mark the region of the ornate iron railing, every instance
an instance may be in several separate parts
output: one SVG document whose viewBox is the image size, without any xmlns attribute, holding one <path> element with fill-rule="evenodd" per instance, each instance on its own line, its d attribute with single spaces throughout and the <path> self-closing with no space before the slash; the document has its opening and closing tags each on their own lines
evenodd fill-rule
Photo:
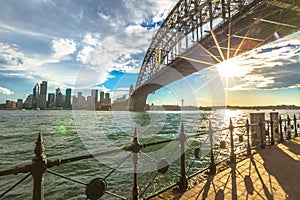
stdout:
<svg viewBox="0 0 300 200">
<path fill-rule="evenodd" d="M 236 155 L 242 152 L 246 152 L 249 157 L 251 154 L 251 149 L 256 148 L 265 148 L 266 145 L 274 145 L 276 140 L 279 142 L 292 138 L 292 131 L 294 134 L 294 138 L 298 136 L 299 125 L 295 114 L 292 120 L 288 115 L 286 119 L 280 118 L 263 121 L 261 118 L 258 123 L 249 124 L 248 118 L 244 125 L 238 125 L 234 126 L 231 118 L 229 125 L 223 129 L 213 130 L 210 122 L 207 131 L 191 135 L 186 135 L 184 129 L 184 123 L 181 121 L 181 129 L 179 135 L 174 138 L 150 143 L 140 144 L 136 130 L 131 144 L 127 146 L 118 149 L 102 152 L 97 152 L 93 154 L 88 154 L 60 160 L 49 160 L 46 158 L 43 138 L 41 132 L 39 133 L 34 150 L 35 155 L 32 160 L 31 164 L 2 171 L 0 171 L 0 177 L 3 176 L 22 173 L 27 175 L 6 190 L 1 192 L 0 198 L 4 198 L 8 193 L 24 181 L 31 175 L 33 178 L 33 192 L 32 199 L 37 200 L 44 199 L 44 174 L 47 172 L 52 175 L 83 185 L 86 188 L 85 193 L 87 199 L 99 199 L 105 194 L 122 199 L 128 198 L 107 190 L 108 189 L 106 180 L 132 155 L 133 163 L 133 178 L 132 199 L 148 199 L 173 187 L 177 187 L 180 192 L 186 191 L 189 186 L 189 179 L 205 171 L 214 175 L 217 171 L 216 157 L 220 155 L 224 149 L 229 152 L 229 160 L 231 164 L 236 162 Z M 99 157 L 114 154 L 123 151 L 131 152 L 123 160 L 104 177 L 92 179 L 88 184 L 49 170 L 53 167 L 88 159 L 95 157 Z M 191 138 L 197 139 L 205 135 L 209 137 L 210 151 L 209 155 L 210 159 L 209 164 L 205 169 L 201 169 L 193 174 L 187 175 L 192 166 L 187 166 L 186 160 L 188 140 Z M 157 160 L 142 152 L 143 149 L 168 143 L 178 141 L 180 148 L 180 173 L 170 169 L 171 163 L 166 159 Z M 143 155 L 157 164 L 157 173 L 149 183 L 144 187 L 143 191 L 139 191 L 138 178 L 138 167 L 139 155 Z M 178 182 L 173 184 L 162 190 L 154 192 L 154 193 L 145 197 L 146 192 L 159 174 L 165 174 L 168 170 L 178 177 Z M 221 144 L 214 144 L 214 133 L 229 131 L 225 138 L 216 140 Z M 201 159 L 202 155 L 201 147 L 196 147 L 192 146 L 194 159 Z M 238 129 L 245 129 L 237 135 L 234 131 Z M 241 144 L 245 144 L 245 148 L 236 149 Z M 228 136 L 230 148 L 226 149 Z M 255 126 L 258 132 L 249 130 Z M 221 162 L 228 157 L 225 157 L 218 162 Z M 238 140 L 233 138 L 238 136 Z M 266 129 L 264 134 L 263 129 Z M 261 136 L 258 139 L 257 135 Z"/>
</svg>

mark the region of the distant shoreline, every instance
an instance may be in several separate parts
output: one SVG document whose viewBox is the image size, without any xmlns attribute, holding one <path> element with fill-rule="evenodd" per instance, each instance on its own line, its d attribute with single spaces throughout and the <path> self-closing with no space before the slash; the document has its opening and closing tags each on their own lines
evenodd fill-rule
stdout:
<svg viewBox="0 0 300 200">
<path fill-rule="evenodd" d="M 209 111 L 225 109 L 232 110 L 258 110 L 256 111 L 263 110 L 292 110 L 300 110 L 300 106 L 291 105 L 287 105 L 267 106 L 202 106 L 198 107 L 194 106 L 183 106 L 182 110 L 181 106 L 175 105 L 158 105 L 156 106 L 148 106 L 145 111 L 182 111 L 180 110 L 189 111 L 199 111 L 197 110 L 205 111 Z M 94 110 L 90 109 L 74 109 L 75 110 L 96 111 L 127 111 L 126 109 L 122 109 L 118 108 L 120 109 L 115 109 L 109 110 L 105 109 L 101 110 L 97 109 Z M 33 109 L 8 109 L 0 108 L 0 110 L 13 111 L 20 110 L 18 111 L 35 110 Z M 51 109 L 47 108 L 49 109 L 42 109 L 46 111 L 53 110 L 71 110 L 73 109 L 68 109 L 58 108 Z"/>
</svg>

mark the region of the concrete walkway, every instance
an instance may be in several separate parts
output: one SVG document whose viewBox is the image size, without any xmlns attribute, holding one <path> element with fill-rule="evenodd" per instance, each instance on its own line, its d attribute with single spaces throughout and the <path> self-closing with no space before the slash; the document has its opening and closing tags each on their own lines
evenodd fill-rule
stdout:
<svg viewBox="0 0 300 200">
<path fill-rule="evenodd" d="M 283 199 L 300 200 L 300 138 L 295 138 L 295 139 L 270 147 L 266 147 L 266 149 L 257 150 L 252 157 L 248 158 L 213 176 L 209 176 L 206 180 L 182 194 L 164 194 L 156 197 L 155 199 L 207 199 L 216 199 L 221 200 L 234 199 L 269 199 L 279 200 Z"/>
</svg>

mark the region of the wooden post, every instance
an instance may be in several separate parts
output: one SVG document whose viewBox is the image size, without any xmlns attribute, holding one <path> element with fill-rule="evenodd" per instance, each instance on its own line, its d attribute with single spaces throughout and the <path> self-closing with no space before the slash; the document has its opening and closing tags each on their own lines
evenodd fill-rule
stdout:
<svg viewBox="0 0 300 200">
<path fill-rule="evenodd" d="M 47 163 L 46 156 L 44 152 L 45 148 L 44 147 L 44 142 L 42 136 L 42 132 L 40 132 L 37 139 L 35 149 L 34 148 L 35 155 L 32 160 L 32 167 L 31 172 L 34 180 L 33 193 L 33 200 L 43 200 L 44 198 L 44 174 L 47 168 Z"/>
<path fill-rule="evenodd" d="M 231 164 L 235 164 L 236 163 L 236 159 L 234 149 L 234 144 L 233 135 L 234 127 L 232 123 L 232 119 L 230 117 L 230 126 L 229 124 L 230 136 L 231 147 L 230 158 Z"/>
<path fill-rule="evenodd" d="M 247 139 L 247 155 L 250 156 L 251 154 L 251 149 L 250 140 L 250 136 L 249 131 L 250 133 L 250 126 L 249 121 L 247 118 L 246 125 Z"/>
<path fill-rule="evenodd" d="M 274 145 L 275 144 L 274 139 L 274 132 L 273 131 L 274 127 L 274 123 L 271 118 L 270 122 L 271 130 L 270 132 L 271 136 L 271 145 Z"/>
<path fill-rule="evenodd" d="M 268 145 L 271 145 L 270 132 L 270 121 L 265 121 L 266 124 L 267 122 L 267 128 L 266 135 L 268 135 Z M 265 142 L 266 142 L 266 141 L 265 140 Z"/>
<path fill-rule="evenodd" d="M 261 118 L 260 118 L 259 122 L 260 132 L 260 146 L 261 148 L 265 148 L 265 143 L 263 135 L 263 126 L 264 124 Z"/>
<path fill-rule="evenodd" d="M 297 121 L 295 113 L 294 116 L 294 129 L 295 137 L 298 137 L 297 128 Z"/>
<path fill-rule="evenodd" d="M 282 122 L 281 116 L 279 116 L 279 121 L 280 135 L 280 142 L 283 142 L 284 138 L 283 137 Z"/>
</svg>

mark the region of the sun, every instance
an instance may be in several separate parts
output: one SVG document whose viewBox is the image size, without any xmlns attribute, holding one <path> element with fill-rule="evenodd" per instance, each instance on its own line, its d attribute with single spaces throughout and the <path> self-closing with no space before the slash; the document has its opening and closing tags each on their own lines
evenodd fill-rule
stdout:
<svg viewBox="0 0 300 200">
<path fill-rule="evenodd" d="M 246 74 L 248 70 L 243 66 L 239 65 L 239 64 L 236 59 L 230 59 L 222 62 L 217 65 L 216 66 L 216 67 L 218 71 L 220 76 L 224 78 L 228 78 L 239 77 Z"/>
</svg>

